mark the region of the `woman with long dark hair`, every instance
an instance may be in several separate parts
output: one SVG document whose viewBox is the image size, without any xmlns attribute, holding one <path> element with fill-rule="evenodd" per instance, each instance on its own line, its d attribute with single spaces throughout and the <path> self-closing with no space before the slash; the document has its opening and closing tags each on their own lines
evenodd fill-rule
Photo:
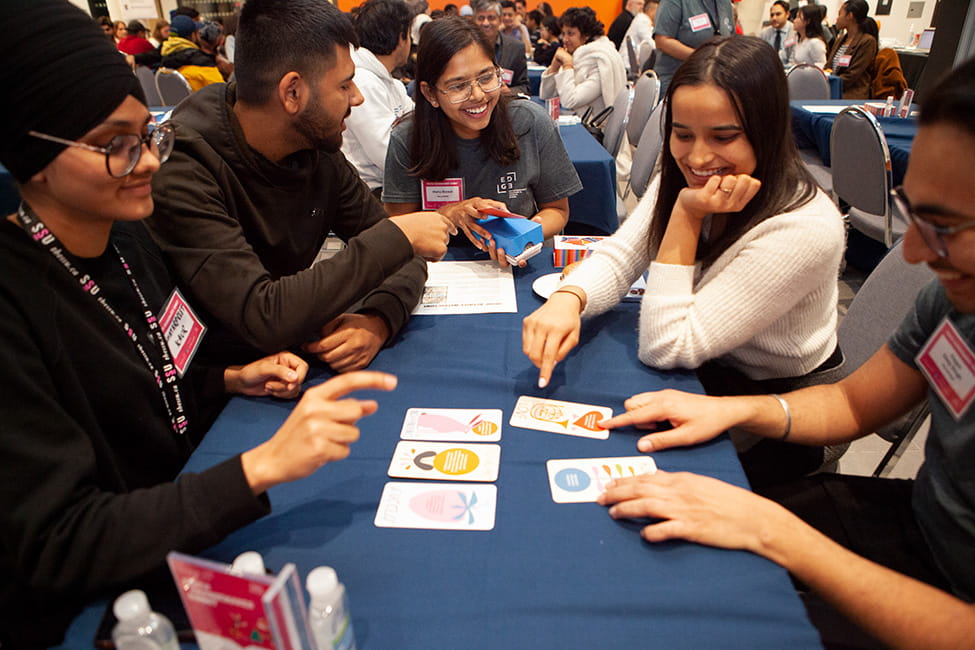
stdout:
<svg viewBox="0 0 975 650">
<path fill-rule="evenodd" d="M 540 386 L 548 384 L 553 368 L 577 343 L 583 319 L 612 309 L 639 276 L 649 270 L 640 316 L 638 355 L 642 362 L 656 368 L 700 368 L 699 374 L 709 394 L 748 393 L 746 384 L 769 393 L 769 386 L 796 386 L 839 364 L 836 334 L 837 275 L 844 245 L 843 222 L 835 206 L 804 169 L 794 147 L 790 128 L 787 87 L 782 65 L 774 51 L 756 37 L 715 38 L 698 49 L 676 73 L 667 92 L 661 167 L 637 208 L 619 230 L 573 271 L 546 303 L 524 321 L 523 350 L 540 369 Z"/>
<path fill-rule="evenodd" d="M 806 5 L 799 8 L 793 22 L 793 26 L 799 41 L 792 50 L 788 65 L 807 64 L 815 65 L 824 69 L 826 62 L 826 42 L 820 18 L 820 9 L 818 5 Z"/>
<path fill-rule="evenodd" d="M 490 234 L 475 222 L 485 209 L 501 209 L 520 214 L 541 224 L 546 239 L 561 231 L 569 217 L 568 196 L 582 188 L 553 120 L 536 104 L 502 93 L 501 73 L 493 58 L 494 49 L 477 26 L 455 16 L 431 22 L 424 30 L 417 57 L 417 83 L 421 96 L 414 110 L 394 126 L 389 141 L 384 176 L 383 199 L 388 213 L 394 216 L 422 209 L 435 209 L 445 215 L 477 244 L 472 232 L 490 238 Z M 488 245 L 492 258 L 506 265 L 504 252 Z"/>
<path fill-rule="evenodd" d="M 843 89 L 843 99 L 868 99 L 870 95 L 870 71 L 878 52 L 878 31 L 876 22 L 867 15 L 869 8 L 866 0 L 846 0 L 839 9 L 836 24 L 837 30 L 846 30 L 837 36 L 832 45 L 827 60 L 832 72 L 841 78 Z"/>
</svg>

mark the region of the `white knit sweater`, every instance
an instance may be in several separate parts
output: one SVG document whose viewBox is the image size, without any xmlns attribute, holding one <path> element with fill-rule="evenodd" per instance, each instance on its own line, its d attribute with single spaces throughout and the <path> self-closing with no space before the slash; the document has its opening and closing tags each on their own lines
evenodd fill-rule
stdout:
<svg viewBox="0 0 975 650">
<path fill-rule="evenodd" d="M 639 359 L 647 365 L 660 368 L 695 368 L 717 357 L 755 380 L 806 375 L 829 357 L 836 345 L 837 305 L 837 280 L 844 243 L 844 227 L 838 210 L 822 190 L 801 208 L 766 219 L 739 238 L 703 273 L 700 265 L 685 266 L 654 263 L 646 244 L 659 184 L 656 178 L 635 211 L 614 235 L 608 239 L 562 283 L 584 288 L 588 298 L 583 318 L 606 312 L 620 300 L 637 277 L 649 268 L 646 293 L 642 301 L 639 326 Z"/>
</svg>

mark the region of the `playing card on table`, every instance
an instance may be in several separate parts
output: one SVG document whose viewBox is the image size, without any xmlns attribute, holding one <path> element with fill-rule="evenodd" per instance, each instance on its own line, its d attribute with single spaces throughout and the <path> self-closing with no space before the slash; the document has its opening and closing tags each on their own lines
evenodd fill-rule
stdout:
<svg viewBox="0 0 975 650">
<path fill-rule="evenodd" d="M 612 416 L 612 409 L 604 407 L 525 396 L 520 396 L 508 424 L 513 426 L 570 435 L 601 439 L 608 439 L 609 431 L 598 426 L 597 422 Z"/>
<path fill-rule="evenodd" d="M 470 442 L 496 442 L 501 440 L 502 411 L 497 409 L 409 408 L 406 414 L 400 437 L 405 440 L 424 440 Z"/>
<path fill-rule="evenodd" d="M 551 459 L 546 462 L 552 498 L 557 503 L 570 503 L 593 502 L 605 489 L 607 483 L 615 479 L 644 474 L 656 473 L 656 464 L 650 456 L 634 456 L 627 457 L 576 459 Z"/>
<path fill-rule="evenodd" d="M 497 497 L 497 487 L 491 484 L 424 483 L 390 482 L 385 485 L 374 522 L 377 527 L 428 529 L 471 530 L 491 530 L 494 526 Z"/>
<path fill-rule="evenodd" d="M 500 446 L 496 444 L 472 444 L 414 441 L 400 441 L 396 447 L 388 471 L 388 476 L 395 478 L 413 478 L 439 480 L 484 481 L 495 481 L 498 476 L 500 456 Z"/>
</svg>

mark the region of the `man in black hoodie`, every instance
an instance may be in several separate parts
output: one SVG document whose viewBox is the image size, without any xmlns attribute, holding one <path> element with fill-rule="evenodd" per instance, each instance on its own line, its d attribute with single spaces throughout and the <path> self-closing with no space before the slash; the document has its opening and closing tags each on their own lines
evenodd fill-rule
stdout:
<svg viewBox="0 0 975 650">
<path fill-rule="evenodd" d="M 427 275 L 424 259 L 438 260 L 445 252 L 452 225 L 439 213 L 421 212 L 389 218 L 339 150 L 346 116 L 363 98 L 354 84 L 350 45 L 358 44 L 350 19 L 332 5 L 316 0 L 250 0 L 242 10 L 237 34 L 236 83 L 209 86 L 185 99 L 172 114 L 178 138 L 171 159 L 153 179 L 154 213 L 149 225 L 194 304 L 201 307 L 211 329 L 200 355 L 228 363 L 243 363 L 274 350 L 300 345 L 339 372 L 365 367 L 403 326 L 419 298 Z M 332 258 L 314 263 L 330 230 L 347 242 L 347 247 Z"/>
</svg>

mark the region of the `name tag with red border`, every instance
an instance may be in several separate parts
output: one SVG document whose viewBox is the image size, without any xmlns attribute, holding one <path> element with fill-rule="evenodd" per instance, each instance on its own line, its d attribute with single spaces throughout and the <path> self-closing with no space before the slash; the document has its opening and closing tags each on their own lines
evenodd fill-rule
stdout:
<svg viewBox="0 0 975 650">
<path fill-rule="evenodd" d="M 688 20 L 690 28 L 694 32 L 698 32 L 706 29 L 713 28 L 709 17 L 707 13 L 703 13 L 690 17 Z"/>
<path fill-rule="evenodd" d="M 449 178 L 442 181 L 421 181 L 422 210 L 436 210 L 444 205 L 464 200 L 464 183 L 463 178 Z"/>
<path fill-rule="evenodd" d="M 504 84 L 510 85 L 513 79 L 513 70 L 501 68 L 502 74 L 502 80 Z"/>
<path fill-rule="evenodd" d="M 844 55 L 837 58 L 837 67 L 849 67 L 852 59 L 852 55 Z"/>
<path fill-rule="evenodd" d="M 946 317 L 925 344 L 914 360 L 926 376 L 930 385 L 950 411 L 955 419 L 959 420 L 966 412 L 975 398 L 975 354 L 950 320 Z"/>
<path fill-rule="evenodd" d="M 183 376 L 198 348 L 207 329 L 201 320 L 178 290 L 174 289 L 158 319 L 163 336 L 167 343 L 175 366 L 180 376 Z"/>
</svg>

